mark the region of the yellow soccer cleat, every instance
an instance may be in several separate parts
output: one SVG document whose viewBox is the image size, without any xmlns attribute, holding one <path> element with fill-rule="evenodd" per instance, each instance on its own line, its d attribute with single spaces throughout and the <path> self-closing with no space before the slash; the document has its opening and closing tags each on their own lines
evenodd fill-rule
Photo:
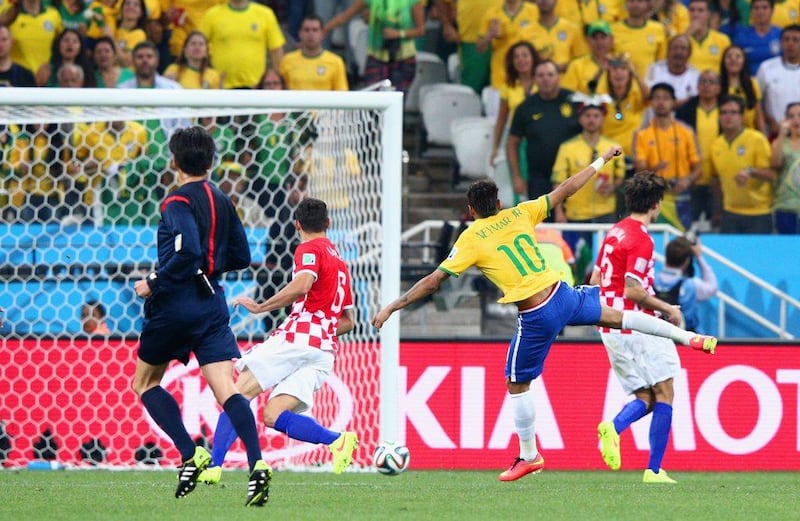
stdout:
<svg viewBox="0 0 800 521">
<path fill-rule="evenodd" d="M 690 347 L 696 350 L 700 350 L 706 353 L 714 355 L 718 339 L 712 336 L 700 335 L 695 335 L 690 339 L 689 346 Z"/>
<path fill-rule="evenodd" d="M 599 423 L 597 428 L 598 436 L 601 445 L 600 449 L 603 460 L 611 470 L 619 470 L 621 466 L 620 437 L 615 428 L 613 422 L 608 421 Z"/>
<path fill-rule="evenodd" d="M 260 507 L 265 505 L 269 499 L 269 488 L 273 472 L 271 466 L 262 460 L 258 460 L 255 464 L 248 481 L 248 491 L 245 506 L 256 506 Z"/>
<path fill-rule="evenodd" d="M 333 456 L 333 471 L 336 475 L 342 473 L 352 461 L 353 453 L 358 446 L 359 442 L 356 433 L 347 431 L 349 432 L 344 432 L 332 443 L 328 446 Z"/>
<path fill-rule="evenodd" d="M 664 469 L 660 469 L 660 470 L 657 474 L 650 469 L 645 469 L 643 477 L 643 483 L 651 483 L 674 484 L 678 482 L 669 477 Z"/>
<path fill-rule="evenodd" d="M 198 482 L 203 483 L 207 485 L 214 485 L 218 484 L 221 480 L 222 470 L 221 466 L 215 466 L 213 467 L 209 467 L 204 470 L 199 474 L 198 478 Z"/>
</svg>

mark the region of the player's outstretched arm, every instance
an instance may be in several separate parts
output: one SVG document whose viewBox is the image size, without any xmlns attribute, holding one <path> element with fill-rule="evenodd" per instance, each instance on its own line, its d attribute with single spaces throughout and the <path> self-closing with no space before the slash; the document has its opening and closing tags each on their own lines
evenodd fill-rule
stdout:
<svg viewBox="0 0 800 521">
<path fill-rule="evenodd" d="M 379 311 L 372 320 L 372 325 L 379 329 L 394 312 L 407 306 L 438 291 L 441 285 L 449 276 L 448 274 L 443 271 L 437 269 L 421 279 L 411 288 L 397 299 Z"/>
<path fill-rule="evenodd" d="M 614 157 L 622 154 L 622 148 L 618 146 L 612 146 L 603 155 L 594 162 L 576 174 L 572 175 L 551 191 L 548 195 L 551 207 L 555 207 L 562 203 L 586 184 L 603 165 Z"/>
<path fill-rule="evenodd" d="M 314 276 L 308 272 L 303 272 L 294 277 L 286 286 L 273 296 L 266 301 L 259 303 L 248 297 L 236 297 L 233 302 L 234 306 L 240 305 L 252 313 L 260 313 L 277 310 L 285 307 L 293 303 L 299 298 L 305 296 L 310 290 L 315 280 Z"/>
</svg>

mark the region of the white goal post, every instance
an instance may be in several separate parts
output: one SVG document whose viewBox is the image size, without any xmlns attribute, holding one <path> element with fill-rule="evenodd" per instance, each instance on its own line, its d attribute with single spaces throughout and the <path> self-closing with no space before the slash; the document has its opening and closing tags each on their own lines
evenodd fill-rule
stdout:
<svg viewBox="0 0 800 521">
<path fill-rule="evenodd" d="M 124 466 L 131 454 L 130 447 L 114 448 L 114 438 L 132 418 L 118 417 L 125 409 L 112 394 L 129 388 L 113 380 L 135 350 L 136 321 L 101 337 L 84 334 L 79 325 L 54 325 L 64 321 L 64 306 L 77 317 L 85 303 L 70 293 L 54 297 L 68 286 L 113 303 L 114 290 L 134 282 L 144 267 L 158 260 L 152 256 L 160 192 L 156 188 L 162 177 L 142 177 L 139 185 L 126 187 L 126 166 L 103 164 L 112 153 L 101 148 L 139 146 L 123 137 L 104 145 L 101 137 L 88 144 L 86 135 L 99 123 L 160 121 L 164 131 L 207 118 L 239 124 L 230 134 L 231 146 L 242 147 L 253 131 L 241 129 L 281 112 L 291 114 L 300 129 L 292 139 L 307 131 L 308 158 L 292 160 L 289 169 L 299 170 L 298 163 L 317 165 L 304 192 L 316 197 L 349 197 L 350 204 L 331 211 L 334 223 L 347 223 L 331 234 L 354 273 L 358 328 L 344 339 L 343 360 L 351 374 L 346 378 L 335 378 L 321 400 L 329 400 L 350 377 L 365 386 L 351 397 L 355 403 L 366 393 L 379 394 L 373 425 L 347 425 L 355 429 L 372 429 L 356 456 L 356 464 L 366 466 L 377 441 L 399 439 L 399 320 L 390 320 L 378 333 L 367 320 L 400 293 L 403 93 L 394 92 L 313 92 L 305 91 L 4 88 L 0 100 L 0 129 L 23 146 L 35 147 L 41 125 L 69 125 L 69 133 L 59 141 L 57 153 L 39 165 L 46 174 L 36 173 L 36 151 L 26 164 L 12 144 L 3 139 L 3 169 L 0 190 L 4 203 L 0 296 L 5 315 L 0 349 L 1 393 L 12 397 L 0 405 L 0 418 L 14 443 L 10 451 L 0 453 L 0 464 L 18 466 L 37 456 L 35 444 L 49 428 L 58 440 L 59 459 L 78 464 L 76 441 L 101 439 L 104 451 L 118 454 L 106 462 Z M 86 148 L 84 168 L 101 166 L 103 190 L 113 187 L 110 198 L 100 196 L 101 187 L 84 187 L 95 195 L 76 223 L 72 214 L 63 219 L 64 193 L 45 204 L 49 221 L 26 220 L 23 207 L 34 200 L 31 192 L 56 182 L 45 178 L 56 164 L 64 177 L 77 147 Z M 151 221 L 116 227 L 101 206 L 115 203 L 116 194 L 129 189 L 137 192 L 138 204 L 156 207 Z M 266 443 L 280 455 L 278 465 L 304 467 L 318 466 L 322 456 L 293 449 L 292 442 Z M 245 349 L 264 329 L 253 328 L 253 321 L 238 317 L 233 326 Z M 314 180 L 334 165 L 369 174 L 341 180 L 331 173 L 324 184 Z M 215 413 L 201 410 L 187 422 L 205 436 Z M 256 284 L 254 277 L 231 279 L 228 300 Z M 266 227 L 253 226 L 247 236 L 269 242 L 268 228 L 282 217 L 277 213 L 268 218 Z M 345 428 L 342 411 L 353 405 L 332 404 L 328 413 L 331 427 Z M 196 398 L 203 408 L 209 397 L 199 388 L 183 385 L 178 399 Z M 266 137 L 248 156 L 255 163 L 260 156 L 273 160 Z M 143 413 L 133 428 L 144 441 L 153 426 Z M 179 379 L 193 368 L 171 367 L 166 376 Z M 72 433 L 58 432 L 66 421 L 73 422 L 86 418 Z M 104 397 L 96 415 L 87 413 L 97 396 Z M 375 356 L 360 358 L 359 347 L 375 348 Z M 150 136 L 138 159 L 145 159 L 154 144 Z M 99 274 L 115 282 L 101 286 L 92 285 Z M 114 304 L 108 311 L 110 321 L 116 320 Z M 74 387 L 85 387 L 84 394 L 72 395 Z M 214 168 L 222 170 L 224 158 L 218 158 Z M 285 148 L 302 148 L 296 143 L 285 143 Z M 93 432 L 91 425 L 100 425 L 102 432 Z M 62 388 L 53 379 L 67 382 Z"/>
</svg>

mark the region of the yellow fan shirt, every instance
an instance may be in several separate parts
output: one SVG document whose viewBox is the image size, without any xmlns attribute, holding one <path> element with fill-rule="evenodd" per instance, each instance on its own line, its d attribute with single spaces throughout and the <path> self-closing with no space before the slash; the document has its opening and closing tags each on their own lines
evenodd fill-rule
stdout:
<svg viewBox="0 0 800 521">
<path fill-rule="evenodd" d="M 728 212 L 743 215 L 763 215 L 771 212 L 774 194 L 772 182 L 751 177 L 746 182 L 745 187 L 738 187 L 734 178 L 739 171 L 748 167 L 759 168 L 770 168 L 771 150 L 768 139 L 760 132 L 752 129 L 744 128 L 730 143 L 722 134 L 715 139 L 711 147 L 711 158 L 713 166 L 713 175 L 718 178 L 722 189 L 723 208 Z"/>
<path fill-rule="evenodd" d="M 333 91 L 337 90 L 344 91 L 348 90 L 348 85 L 345 62 L 337 55 L 326 50 L 315 56 L 307 56 L 299 49 L 285 55 L 280 66 L 281 76 L 286 80 L 287 90 L 318 90 Z"/>
<path fill-rule="evenodd" d="M 498 90 L 505 82 L 506 75 L 505 68 L 505 55 L 512 45 L 522 39 L 521 34 L 539 21 L 539 11 L 537 6 L 528 2 L 523 2 L 516 13 L 508 13 L 502 4 L 485 12 L 480 27 L 479 37 L 487 34 L 491 24 L 495 20 L 500 24 L 500 35 L 491 41 L 491 58 L 490 62 L 491 78 L 491 85 Z"/>
<path fill-rule="evenodd" d="M 268 51 L 283 47 L 285 40 L 274 13 L 269 7 L 252 2 L 242 9 L 235 9 L 229 4 L 222 4 L 211 8 L 201 21 L 200 30 L 208 37 L 214 67 L 224 76 L 224 88 L 246 87 L 251 88 L 256 85 L 266 69 Z"/>
<path fill-rule="evenodd" d="M 616 192 L 604 196 L 597 192 L 596 187 L 602 177 L 607 182 L 615 182 L 623 179 L 625 174 L 625 165 L 623 156 L 617 156 L 603 166 L 598 173 L 595 181 L 590 181 L 564 202 L 565 213 L 568 220 L 573 221 L 587 220 L 604 215 L 616 212 Z M 562 143 L 558 151 L 554 165 L 551 180 L 555 186 L 586 167 L 603 152 L 614 146 L 619 146 L 616 142 L 601 136 L 596 146 L 592 147 L 581 134 Z"/>
</svg>

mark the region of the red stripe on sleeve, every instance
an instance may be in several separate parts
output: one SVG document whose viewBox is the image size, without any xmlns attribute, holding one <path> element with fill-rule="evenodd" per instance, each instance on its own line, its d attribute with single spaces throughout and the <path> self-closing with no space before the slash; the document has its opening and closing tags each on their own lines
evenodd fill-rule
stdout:
<svg viewBox="0 0 800 521">
<path fill-rule="evenodd" d="M 179 195 L 171 195 L 166 198 L 163 202 L 160 210 L 163 214 L 168 204 L 175 201 L 182 202 L 189 205 L 189 199 L 183 196 Z"/>
<path fill-rule="evenodd" d="M 212 190 L 209 184 L 205 181 L 204 186 L 209 201 L 210 213 L 209 242 L 208 244 L 209 248 L 207 265 L 208 263 L 208 273 L 209 275 L 214 273 L 215 263 L 214 259 L 215 249 L 215 239 L 217 223 L 217 216 L 215 203 Z"/>
</svg>

